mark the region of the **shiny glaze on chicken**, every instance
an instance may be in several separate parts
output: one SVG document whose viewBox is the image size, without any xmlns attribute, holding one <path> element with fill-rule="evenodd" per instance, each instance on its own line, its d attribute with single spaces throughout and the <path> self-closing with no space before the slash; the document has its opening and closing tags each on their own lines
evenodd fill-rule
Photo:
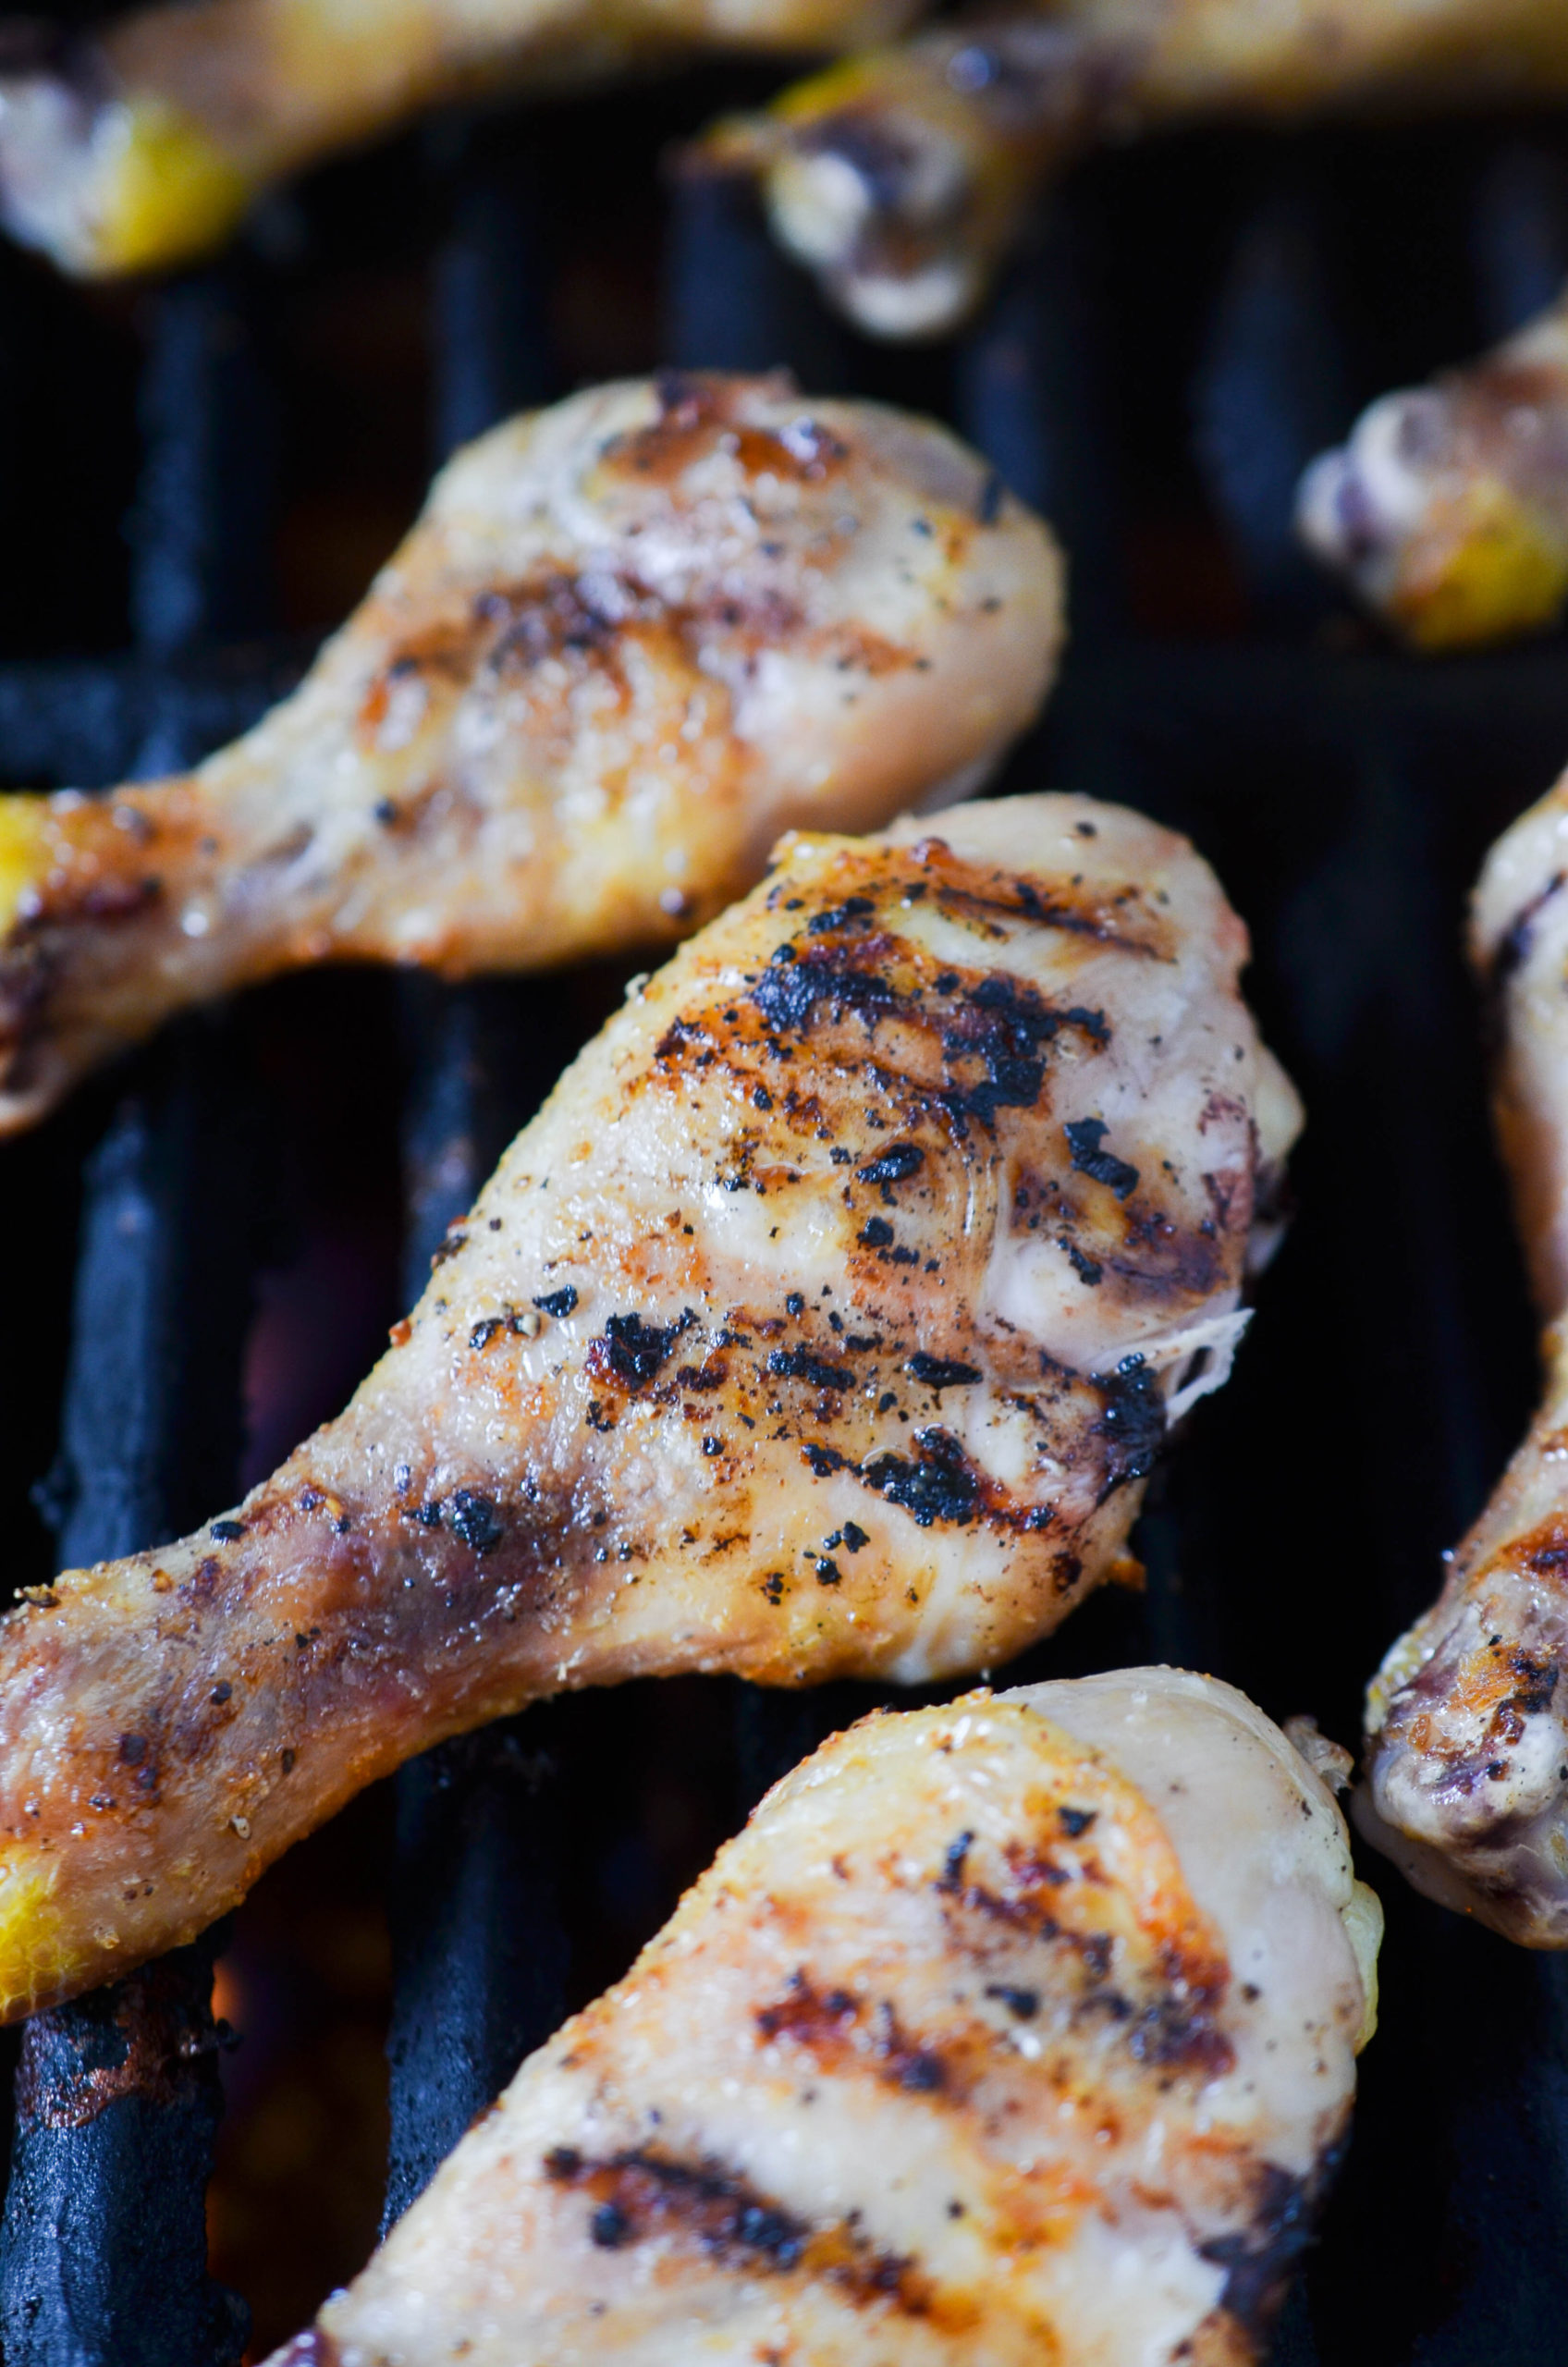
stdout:
<svg viewBox="0 0 1568 2367">
<path fill-rule="evenodd" d="M 422 109 L 497 88 L 572 88 L 712 49 L 801 55 L 889 37 L 919 12 L 915 0 L 181 0 L 139 8 L 74 38 L 29 18 L 0 22 L 0 217 L 13 236 L 78 276 L 103 276 L 171 266 L 221 244 L 264 190 L 322 157 L 386 131 Z"/>
<path fill-rule="evenodd" d="M 1346 445 L 1320 456 L 1304 476 L 1298 498 L 1298 526 L 1308 549 L 1350 583 L 1361 600 L 1416 647 L 1437 650 L 1499 641 L 1550 626 L 1568 601 L 1568 297 L 1563 297 L 1481 361 L 1420 387 L 1382 397 L 1362 415 Z"/>
<path fill-rule="evenodd" d="M 634 2367 L 1215 2367 L 1258 2360 L 1348 2125 L 1357 2046 L 1372 2027 L 1379 1912 L 1353 1872 L 1345 1828 L 1330 1792 L 1267 1718 L 1228 1686 L 1168 1669 L 1142 1669 L 870 1719 L 830 1741 L 773 1791 L 620 1983 L 533 2057 L 358 2278 L 273 2367 L 576 2367 L 608 2360 Z"/>
<path fill-rule="evenodd" d="M 1501 1022 L 1495 1110 L 1544 1330 L 1545 1388 L 1539 1412 L 1484 1513 L 1450 1561 L 1439 1600 L 1391 1649 L 1368 1692 L 1369 1789 L 1357 1804 L 1358 1821 L 1420 1889 L 1531 1946 L 1568 1947 L 1568 778 L 1498 841 L 1482 872 L 1472 914 L 1472 957 Z"/>
<path fill-rule="evenodd" d="M 1313 6 L 1260 5 L 1260 0 L 1035 0 L 1021 8 L 979 7 L 898 44 L 852 57 L 788 92 L 765 113 L 718 126 L 697 153 L 711 166 L 759 175 L 777 233 L 864 330 L 892 338 L 942 334 L 974 306 L 1038 189 L 1092 144 L 1191 119 L 1288 117 L 1326 110 L 1543 103 L 1568 91 L 1568 14 L 1558 0 L 1315 0 Z"/>
<path fill-rule="evenodd" d="M 678 1670 L 732 1671 L 784 1686 L 856 1672 L 910 1683 L 995 1666 L 1056 1625 L 1087 1588 L 1125 1566 L 1124 1541 L 1168 1423 L 1229 1370 L 1246 1265 L 1271 1240 L 1274 1194 L 1299 1111 L 1237 991 L 1246 933 L 1190 845 L 1129 812 L 1077 797 L 1040 797 L 971 807 L 866 841 L 803 835 L 784 841 L 770 878 L 640 989 L 573 1065 L 445 1245 L 423 1301 L 349 1406 L 228 1516 L 184 1542 L 66 1577 L 0 1626 L 0 2010 L 15 2016 L 185 1939 L 238 1899 L 269 1861 L 364 1784 L 436 1740 L 561 1688 Z"/>
<path fill-rule="evenodd" d="M 803 400 L 786 379 L 673 375 L 598 388 L 496 429 L 448 464 L 411 534 L 291 698 L 189 777 L 94 795 L 0 798 L 0 1133 L 32 1122 L 89 1065 L 194 1001 L 295 966 L 332 960 L 386 960 L 463 976 L 671 942 L 753 883 L 778 830 L 794 824 L 862 829 L 971 790 L 1041 704 L 1061 637 L 1061 568 L 1049 534 L 974 455 L 937 425 L 868 403 Z"/>
</svg>

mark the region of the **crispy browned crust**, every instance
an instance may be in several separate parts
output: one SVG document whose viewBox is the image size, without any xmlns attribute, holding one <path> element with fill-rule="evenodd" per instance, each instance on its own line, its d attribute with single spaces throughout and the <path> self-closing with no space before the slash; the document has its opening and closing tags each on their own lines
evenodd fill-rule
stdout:
<svg viewBox="0 0 1568 2367">
<path fill-rule="evenodd" d="M 1017 831 L 1109 815 L 1146 877 L 1108 857 L 1084 875 L 965 859 L 942 840 L 795 841 L 776 878 L 698 940 L 608 1028 L 509 1152 L 472 1217 L 451 1232 L 424 1299 L 349 1408 L 208 1533 L 64 1580 L 0 1627 L 0 1981 L 18 2012 L 191 1934 L 241 1895 L 264 1864 L 366 1783 L 435 1740 L 561 1687 L 672 1669 L 735 1670 L 779 1685 L 856 1672 L 916 1676 L 1005 1661 L 1115 1568 L 1190 1351 L 1189 1328 L 1235 1306 L 1251 1233 L 1260 1160 L 1247 1081 L 1259 1053 L 1232 980 L 1245 940 L 1183 843 L 1081 800 L 1010 807 Z M 1212 1032 L 1171 1041 L 1165 1102 L 1141 1171 L 1071 1117 L 1146 1034 L 1145 995 L 1170 1029 L 1173 964 Z M 1100 1326 L 1092 1364 L 1050 1352 L 1001 1281 L 1009 1257 L 1044 1257 L 1040 1282 Z M 1037 944 L 1096 987 L 1094 1002 L 1045 995 L 1016 965 Z M 1114 1139 L 1140 1148 L 1125 1113 Z"/>
</svg>

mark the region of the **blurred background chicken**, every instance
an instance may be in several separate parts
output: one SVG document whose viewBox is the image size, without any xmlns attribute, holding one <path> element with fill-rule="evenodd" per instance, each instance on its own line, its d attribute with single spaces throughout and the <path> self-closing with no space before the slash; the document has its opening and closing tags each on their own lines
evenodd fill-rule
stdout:
<svg viewBox="0 0 1568 2367">
<path fill-rule="evenodd" d="M 1245 1697 L 1210 1679 L 1149 1667 L 870 1719 L 831 1740 L 770 1794 L 622 1981 L 533 2056 L 358 2279 L 274 2365 L 560 2367 L 575 2361 L 811 2361 L 815 2367 L 1158 2367 L 1258 2361 L 1349 2126 L 1356 2052 L 1373 2030 L 1380 1910 L 1353 1871 L 1343 1822 L 1327 1784 Z"/>
<path fill-rule="evenodd" d="M 764 117 L 723 127 L 708 146 L 708 161 L 761 172 L 778 234 L 862 326 L 885 337 L 939 334 L 973 308 L 1036 188 L 1087 146 L 1168 123 L 1215 116 L 1287 117 L 1317 108 L 1534 102 L 1568 88 L 1568 24 L 1555 0 L 1328 0 L 1309 12 L 1243 0 L 1039 0 L 1017 12 L 977 11 L 899 46 L 877 48 L 926 11 L 919 0 L 642 0 L 609 10 L 594 0 L 200 0 L 126 15 L 86 41 L 64 43 L 11 27 L 0 72 L 0 208 L 13 235 L 80 275 L 106 275 L 170 265 L 221 242 L 262 190 L 323 155 L 388 129 L 421 107 L 500 87 L 561 87 L 702 50 L 868 53 L 786 95 Z"/>
<path fill-rule="evenodd" d="M 389 129 L 423 107 L 506 86 L 569 87 L 709 48 L 799 55 L 886 37 L 916 13 L 917 0 L 636 0 L 610 8 L 594 0 L 200 0 L 135 11 L 75 42 L 26 23 L 0 26 L 0 209 L 14 235 L 86 276 L 169 266 L 222 242 L 264 189 L 323 156 Z"/>
<path fill-rule="evenodd" d="M 92 1064 L 192 1003 L 289 969 L 333 960 L 385 960 L 459 975 L 528 969 L 672 941 L 752 882 L 781 827 L 812 823 L 860 828 L 972 791 L 1040 706 L 1061 640 L 1061 570 L 1050 534 L 975 456 L 940 427 L 871 404 L 802 401 L 787 380 L 668 376 L 599 389 L 498 428 L 448 464 L 415 529 L 291 698 L 190 775 L 92 796 L 0 797 L 0 1134 L 33 1122 Z"/>
<path fill-rule="evenodd" d="M 1302 481 L 1296 515 L 1307 548 L 1350 584 L 1366 606 L 1419 649 L 1439 650 L 1500 641 L 1552 625 L 1568 599 L 1568 295 L 1479 361 L 1417 388 L 1387 395 L 1366 410 L 1345 445 L 1317 459 Z"/>
<path fill-rule="evenodd" d="M 1037 190 L 1088 147 L 1182 122 L 1231 118 L 1289 119 L 1318 111 L 1542 102 L 1568 90 L 1568 16 L 1556 0 L 1326 0 L 1312 8 L 1264 5 L 1262 0 L 1037 0 L 1019 10 L 974 9 L 934 30 L 851 59 L 788 92 L 765 113 L 719 126 L 698 153 L 708 166 L 759 175 L 777 234 L 863 330 L 889 338 L 943 334 L 974 308 Z"/>
</svg>

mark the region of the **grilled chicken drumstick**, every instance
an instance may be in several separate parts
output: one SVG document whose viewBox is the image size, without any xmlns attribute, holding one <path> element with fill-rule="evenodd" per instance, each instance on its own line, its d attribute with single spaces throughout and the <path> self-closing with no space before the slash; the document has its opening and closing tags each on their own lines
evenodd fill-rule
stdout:
<svg viewBox="0 0 1568 2367">
<path fill-rule="evenodd" d="M 1304 476 L 1298 501 L 1298 525 L 1307 547 L 1350 583 L 1366 605 L 1417 646 L 1435 650 L 1499 640 L 1551 625 L 1568 599 L 1568 300 L 1566 295 L 1483 360 L 1421 387 L 1385 396 L 1365 411 L 1345 447 L 1322 455 Z"/>
<path fill-rule="evenodd" d="M 1357 1817 L 1420 1889 L 1531 1946 L 1568 1947 L 1568 777 L 1500 840 L 1486 863 L 1475 897 L 1470 946 L 1478 973 L 1500 1004 L 1501 1049 L 1495 1109 L 1544 1331 L 1545 1391 L 1539 1412 L 1484 1513 L 1452 1557 L 1439 1600 L 1390 1650 L 1369 1691 L 1370 1786 Z"/>
<path fill-rule="evenodd" d="M 572 1066 L 447 1244 L 419 1307 L 349 1405 L 227 1517 L 183 1542 L 67 1576 L 0 1625 L 0 2011 L 12 2016 L 88 1986 L 194 1933 L 241 1896 L 264 1866 L 364 1784 L 435 1741 L 558 1689 L 679 1670 L 732 1671 L 784 1686 L 853 1672 L 913 1682 L 995 1665 L 1057 1624 L 1084 1590 L 1114 1572 L 1167 1424 L 1228 1371 L 1247 1259 L 1270 1239 L 1270 1196 L 1299 1113 L 1238 992 L 1246 933 L 1189 845 L 1132 813 L 1073 797 L 974 806 L 863 841 L 802 834 L 782 843 L 770 878 L 643 986 Z"/>
<path fill-rule="evenodd" d="M 938 426 L 866 403 L 802 401 L 785 378 L 673 377 L 603 387 L 499 428 L 461 453 L 439 476 L 422 521 L 297 692 L 252 730 L 187 777 L 111 792 L 0 798 L 0 1134 L 36 1120 L 90 1064 L 197 1000 L 297 965 L 340 958 L 427 964 L 449 975 L 532 967 L 680 937 L 752 883 L 780 828 L 800 824 L 862 828 L 971 790 L 1039 706 L 1061 637 L 1061 569 L 1050 536 L 972 453 Z"/>
<path fill-rule="evenodd" d="M 74 274 L 95 276 L 171 266 L 222 243 L 263 190 L 320 158 L 387 130 L 424 107 L 506 87 L 570 87 L 708 49 L 793 55 L 832 51 L 895 34 L 917 11 L 918 0 L 395 0 L 367 6 L 353 0 L 179 0 L 130 12 L 89 35 L 69 36 L 31 19 L 0 20 L 0 216 L 13 235 Z"/>
<path fill-rule="evenodd" d="M 898 44 L 853 57 L 788 92 L 765 113 L 717 126 L 692 161 L 759 174 L 777 233 L 864 330 L 891 337 L 936 335 L 952 326 L 975 304 L 1037 189 L 1089 146 L 1168 124 L 1211 117 L 1289 118 L 1316 111 L 1547 100 L 1568 90 L 1568 13 L 1558 0 L 1316 0 L 1316 6 L 1263 6 L 1258 0 L 1031 0 L 1020 8 L 982 7 Z"/>
<path fill-rule="evenodd" d="M 355 2282 L 272 2367 L 576 2367 L 588 2361 L 836 2367 L 1208 2367 L 1258 2360 L 1350 2119 L 1356 2051 L 1373 2024 L 1379 1908 L 1354 1876 L 1344 1825 L 1328 1786 L 1250 1701 L 1214 1680 L 1151 1667 L 872 1718 L 831 1740 L 772 1792 L 622 1981 L 533 2056 Z"/>
</svg>

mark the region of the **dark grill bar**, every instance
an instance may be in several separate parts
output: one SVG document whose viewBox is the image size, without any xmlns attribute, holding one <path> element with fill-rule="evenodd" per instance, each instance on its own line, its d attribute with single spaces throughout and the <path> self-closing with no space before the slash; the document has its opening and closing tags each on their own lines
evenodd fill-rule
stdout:
<svg viewBox="0 0 1568 2367">
<path fill-rule="evenodd" d="M 1195 835 L 1255 929 L 1256 1002 L 1310 1109 L 1293 1238 L 1268 1282 L 1232 1389 L 1207 1404 L 1152 1495 L 1140 1538 L 1147 1590 L 1098 1598 L 1018 1674 L 1059 1675 L 1141 1657 L 1193 1662 L 1351 1738 L 1364 1676 L 1416 1605 L 1515 1438 L 1531 1390 L 1529 1322 L 1485 1122 L 1478 1019 L 1456 949 L 1462 894 L 1494 831 L 1568 759 L 1568 656 L 1561 641 L 1464 663 L 1410 663 L 1347 629 L 1286 532 L 1295 472 L 1370 393 L 1514 322 L 1550 292 L 1568 248 L 1568 163 L 1552 126 L 1193 140 L 1097 162 L 1063 190 L 984 322 L 952 352 L 879 352 L 830 321 L 733 190 L 672 181 L 661 199 L 659 314 L 640 280 L 658 140 L 704 117 L 724 82 L 603 105 L 435 127 L 291 197 L 232 261 L 137 300 L 144 354 L 135 422 L 119 369 L 128 321 L 0 256 L 0 318 L 28 334 L 0 370 L 0 410 L 59 502 L 94 584 L 4 603 L 0 778 L 92 786 L 189 762 L 240 728 L 299 670 L 300 638 L 280 629 L 279 526 L 317 426 L 298 391 L 350 267 L 390 290 L 353 385 L 366 418 L 421 400 L 433 455 L 606 367 L 793 367 L 807 391 L 857 391 L 946 412 L 1058 526 L 1072 558 L 1073 649 L 1043 730 L 1010 762 L 1004 787 L 1067 784 L 1128 799 Z M 0 1457 L 18 1578 L 41 1584 L 55 1563 L 27 1506 L 38 1473 L 61 1562 L 76 1564 L 178 1533 L 231 1500 L 242 1461 L 247 1338 L 293 1136 L 268 1058 L 345 1019 L 330 982 L 306 980 L 178 1029 L 0 1160 L 17 1273 L 0 1323 L 16 1409 Z M 389 2218 L 403 2208 L 528 2049 L 615 1970 L 767 1782 L 877 1697 L 863 1686 L 778 1698 L 716 1683 L 557 1704 L 430 1754 L 398 1778 L 387 1815 Z M 1280 2336 L 1285 2367 L 1478 2367 L 1558 2356 L 1568 2314 L 1568 1975 L 1440 1915 L 1373 1867 L 1390 1913 L 1385 2026 L 1368 2057 L 1355 2146 Z M 209 1997 L 218 1935 L 25 2031 L 0 2258 L 0 2344 L 6 2367 L 235 2367 L 244 2343 L 238 2310 L 209 2277 L 203 2232 L 222 2057 Z M 405 1250 L 386 1294 L 411 1298 L 443 1233 L 619 988 L 612 975 L 516 985 L 365 984 L 386 1122 L 361 1156 L 401 1144 Z M 56 430 L 25 386 L 28 347 L 61 322 L 79 380 Z M 113 609 L 113 423 L 137 445 L 129 595 Z M 12 551 L 45 550 L 48 508 L 20 484 L 3 492 Z M 419 291 L 430 378 L 412 393 L 393 348 L 410 288 Z M 69 491 L 85 416 L 109 455 Z"/>
</svg>

